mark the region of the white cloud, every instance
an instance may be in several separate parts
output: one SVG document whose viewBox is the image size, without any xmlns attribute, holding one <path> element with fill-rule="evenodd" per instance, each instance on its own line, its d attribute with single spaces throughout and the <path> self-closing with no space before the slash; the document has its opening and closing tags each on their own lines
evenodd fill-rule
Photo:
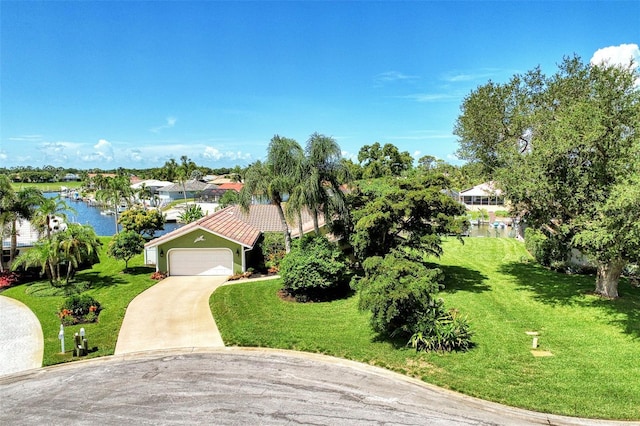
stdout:
<svg viewBox="0 0 640 426">
<path fill-rule="evenodd" d="M 19 142 L 42 142 L 44 136 L 40 135 L 19 135 L 21 136 L 11 137 L 10 136 L 9 140 Z"/>
<path fill-rule="evenodd" d="M 224 159 L 227 160 L 247 160 L 251 159 L 251 154 L 238 151 L 237 152 L 229 151 L 223 152 L 216 148 L 210 146 L 206 146 L 201 156 L 206 159 L 210 159 L 216 161 Z"/>
<path fill-rule="evenodd" d="M 9 157 L 7 155 L 4 151 L 0 151 L 0 160 L 5 160 Z"/>
<path fill-rule="evenodd" d="M 217 160 L 219 160 L 224 157 L 223 156 L 222 151 L 221 153 L 218 149 L 211 147 L 206 147 L 204 151 L 203 156 L 205 158 Z"/>
<path fill-rule="evenodd" d="M 172 128 L 176 125 L 177 121 L 178 121 L 176 117 L 170 116 L 165 119 L 165 124 L 155 127 L 150 129 L 150 131 L 154 133 L 158 133 L 162 131 L 163 130 Z"/>
<path fill-rule="evenodd" d="M 410 99 L 419 102 L 423 103 L 432 102 L 443 102 L 456 101 L 460 100 L 460 96 L 455 94 L 447 93 L 417 93 L 403 96 L 400 98 Z"/>
<path fill-rule="evenodd" d="M 113 147 L 111 143 L 105 139 L 100 139 L 93 147 L 94 151 L 81 157 L 85 161 L 95 161 L 110 162 L 114 160 L 114 152 Z"/>
<path fill-rule="evenodd" d="M 384 72 L 379 74 L 374 77 L 375 81 L 380 83 L 383 82 L 390 82 L 406 80 L 412 80 L 417 79 L 420 77 L 405 74 L 397 71 L 390 71 Z"/>
<path fill-rule="evenodd" d="M 596 65 L 606 64 L 609 65 L 617 65 L 625 67 L 628 67 L 633 59 L 635 67 L 640 67 L 640 47 L 636 44 L 622 44 L 617 46 L 610 46 L 599 49 L 594 53 L 590 61 L 591 64 Z"/>
<path fill-rule="evenodd" d="M 138 149 L 132 149 L 128 151 L 129 159 L 130 157 L 132 161 L 139 162 L 143 160 L 143 158 L 142 151 Z"/>
<path fill-rule="evenodd" d="M 443 76 L 443 80 L 449 82 L 453 83 L 462 82 L 466 82 L 480 80 L 487 80 L 496 75 L 496 71 L 486 70 L 488 71 L 473 73 L 453 73 L 447 74 Z"/>
</svg>

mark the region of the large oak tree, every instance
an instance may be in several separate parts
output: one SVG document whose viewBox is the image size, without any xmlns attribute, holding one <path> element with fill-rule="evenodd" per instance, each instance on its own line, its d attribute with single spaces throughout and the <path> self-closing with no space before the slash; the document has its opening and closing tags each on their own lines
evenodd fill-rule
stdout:
<svg viewBox="0 0 640 426">
<path fill-rule="evenodd" d="M 640 171 L 640 92 L 638 71 L 632 62 L 629 66 L 595 65 L 585 64 L 578 57 L 565 58 L 554 75 L 546 77 L 538 68 L 522 76 L 515 76 L 506 84 L 489 83 L 476 89 L 464 100 L 455 130 L 460 142 L 459 157 L 482 164 L 488 176 L 497 180 L 511 201 L 514 209 L 531 226 L 542 228 L 551 235 L 562 235 L 568 249 L 577 248 L 592 259 L 597 266 L 596 292 L 607 297 L 618 298 L 618 282 L 625 264 L 640 259 L 640 211 L 632 194 L 638 194 L 638 175 Z"/>
</svg>

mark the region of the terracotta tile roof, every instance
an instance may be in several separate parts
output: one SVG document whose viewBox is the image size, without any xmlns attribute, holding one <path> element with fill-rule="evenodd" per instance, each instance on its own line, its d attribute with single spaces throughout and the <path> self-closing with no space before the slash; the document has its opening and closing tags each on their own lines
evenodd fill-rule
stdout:
<svg viewBox="0 0 640 426">
<path fill-rule="evenodd" d="M 280 232 L 284 231 L 280 217 L 276 206 L 269 204 L 267 205 L 251 205 L 249 212 L 244 211 L 238 206 L 231 206 L 234 210 L 234 214 L 242 220 L 254 226 L 264 232 Z M 302 211 L 303 233 L 313 230 L 313 220 L 311 214 L 306 210 Z M 297 219 L 292 221 L 288 220 L 289 229 L 293 237 L 299 236 Z M 324 217 L 320 214 L 319 221 L 319 226 L 324 226 Z"/>
<path fill-rule="evenodd" d="M 230 206 L 202 218 L 146 243 L 144 247 L 152 247 L 190 232 L 195 229 L 204 229 L 247 247 L 253 247 L 262 232 L 282 232 L 283 228 L 275 205 L 251 205 L 248 213 L 237 206 Z M 314 229 L 312 218 L 308 211 L 303 211 L 302 216 L 304 234 Z M 292 236 L 299 236 L 297 221 L 293 223 L 289 223 L 289 228 Z M 319 226 L 324 226 L 324 218 L 320 214 L 319 221 Z"/>
<path fill-rule="evenodd" d="M 220 189 L 231 190 L 235 190 L 236 192 L 240 192 L 243 187 L 243 183 L 239 182 L 226 182 L 218 184 Z"/>
<path fill-rule="evenodd" d="M 253 247 L 261 233 L 259 229 L 237 218 L 230 209 L 230 207 L 217 211 L 198 220 L 190 223 L 151 241 L 145 244 L 145 247 L 152 247 L 190 232 L 196 229 L 201 229 L 206 230 L 247 247 Z"/>
</svg>

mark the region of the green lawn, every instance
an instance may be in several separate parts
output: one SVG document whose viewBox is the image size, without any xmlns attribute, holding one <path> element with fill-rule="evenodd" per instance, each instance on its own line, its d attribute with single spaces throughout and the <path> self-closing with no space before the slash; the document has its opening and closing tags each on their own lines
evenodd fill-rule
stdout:
<svg viewBox="0 0 640 426">
<path fill-rule="evenodd" d="M 74 181 L 68 182 L 58 182 L 36 183 L 23 183 L 17 182 L 11 183 L 15 191 L 28 187 L 34 187 L 44 192 L 58 192 L 62 186 L 72 189 L 77 189 L 82 187 L 82 182 Z"/>
<path fill-rule="evenodd" d="M 76 281 L 90 283 L 91 287 L 87 292 L 100 302 L 103 308 L 96 323 L 78 325 L 65 328 L 65 354 L 60 353 L 61 346 L 58 337 L 60 320 L 56 313 L 64 299 L 64 295 L 54 295 L 54 289 L 45 281 L 17 286 L 6 290 L 1 294 L 21 301 L 31 308 L 40 321 L 44 336 L 44 366 L 73 360 L 72 351 L 73 334 L 83 327 L 85 328 L 89 346 L 98 348 L 95 352 L 88 354 L 89 358 L 113 354 L 119 331 L 127 306 L 133 298 L 157 282 L 150 279 L 153 269 L 142 266 L 142 255 L 137 256 L 129 262 L 130 272 L 126 274 L 120 273 L 124 267 L 124 261 L 116 261 L 105 254 L 107 244 L 111 237 L 100 237 L 103 244 L 100 256 L 101 262 L 92 269 L 79 272 L 76 277 Z"/>
<path fill-rule="evenodd" d="M 465 240 L 464 246 L 453 240 L 445 242 L 445 254 L 438 262 L 447 274 L 446 288 L 442 295 L 448 307 L 455 307 L 468 316 L 476 333 L 474 340 L 478 345 L 468 353 L 425 354 L 378 339 L 369 327 L 367 314 L 357 311 L 357 297 L 326 303 L 300 304 L 281 301 L 276 294 L 281 285 L 279 281 L 266 281 L 222 287 L 211 296 L 211 307 L 226 345 L 273 347 L 318 352 L 374 364 L 477 397 L 542 412 L 598 418 L 640 419 L 640 290 L 631 288 L 625 280 L 620 285 L 620 300 L 607 301 L 589 294 L 595 284 L 593 277 L 559 275 L 541 268 L 531 262 L 522 243 L 511 239 L 474 238 Z M 540 349 L 551 352 L 554 356 L 537 358 L 531 354 L 531 338 L 525 331 L 539 331 Z"/>
</svg>

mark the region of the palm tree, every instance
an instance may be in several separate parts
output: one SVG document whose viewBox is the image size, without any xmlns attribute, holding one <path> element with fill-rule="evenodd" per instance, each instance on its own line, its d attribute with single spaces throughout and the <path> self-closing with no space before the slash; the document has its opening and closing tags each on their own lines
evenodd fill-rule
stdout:
<svg viewBox="0 0 640 426">
<path fill-rule="evenodd" d="M 340 147 L 334 139 L 317 133 L 310 135 L 305 151 L 305 163 L 299 184 L 295 192 L 292 208 L 298 208 L 307 207 L 312 215 L 315 233 L 320 234 L 318 217 L 320 212 L 324 214 L 325 220 L 330 221 L 333 214 L 346 215 L 345 198 L 340 186 L 339 177 L 343 176 L 348 178 L 348 171 L 341 160 L 342 156 Z"/>
<path fill-rule="evenodd" d="M 24 220 L 31 220 L 36 212 L 36 207 L 42 203 L 45 199 L 41 191 L 33 187 L 28 187 L 20 190 L 15 194 L 12 210 L 7 216 L 11 218 L 11 230 L 10 253 L 9 263 L 12 263 L 17 252 L 17 225 Z"/>
<path fill-rule="evenodd" d="M 193 178 L 194 173 L 200 172 L 196 170 L 196 164 L 185 155 L 180 157 L 181 163 L 178 167 L 176 176 L 178 180 L 182 185 L 183 189 L 183 193 L 185 204 L 187 203 L 186 188 L 186 182 Z"/>
<path fill-rule="evenodd" d="M 46 274 L 51 285 L 54 286 L 58 283 L 56 272 L 56 267 L 58 263 L 58 250 L 55 243 L 51 240 L 45 239 L 41 239 L 29 250 L 17 257 L 12 265 L 12 269 L 15 270 L 22 266 L 26 268 L 36 266 L 41 268 L 41 273 Z"/>
<path fill-rule="evenodd" d="M 5 175 L 0 175 L 0 230 L 3 237 L 8 230 L 10 237 L 9 262 L 12 263 L 17 252 L 17 230 L 18 224 L 25 220 L 31 220 L 35 210 L 36 206 L 40 204 L 44 198 L 40 191 L 32 187 L 23 188 L 17 192 L 14 191 L 9 178 Z M 4 271 L 4 266 L 0 258 L 0 271 Z"/>
<path fill-rule="evenodd" d="M 70 224 L 66 230 L 56 235 L 55 237 L 62 261 L 66 261 L 67 268 L 65 281 L 67 285 L 80 265 L 86 262 L 96 263 L 97 259 L 97 253 L 101 243 L 96 235 L 94 230 L 90 225 Z M 61 275 L 57 277 L 61 281 Z"/>
<path fill-rule="evenodd" d="M 275 135 L 270 141 L 267 161 L 263 163 L 259 161 L 249 166 L 245 174 L 245 183 L 240 194 L 240 204 L 245 210 L 249 210 L 253 197 L 268 201 L 272 205 L 276 206 L 281 222 L 285 240 L 285 248 L 288 253 L 291 247 L 291 237 L 282 204 L 283 197 L 293 192 L 302 173 L 301 169 L 304 157 L 304 152 L 300 146 L 295 140 Z"/>
<path fill-rule="evenodd" d="M 118 234 L 118 206 L 124 200 L 130 208 L 132 204 L 133 190 L 131 187 L 129 179 L 123 175 L 122 175 L 106 179 L 104 187 L 96 192 L 96 199 L 100 201 L 104 202 L 113 206 L 115 212 L 114 216 L 115 226 L 115 233 Z"/>
<path fill-rule="evenodd" d="M 40 204 L 34 213 L 32 219 L 33 219 L 32 223 L 39 232 L 41 234 L 45 234 L 47 239 L 51 239 L 52 220 L 56 217 L 62 217 L 66 222 L 66 212 L 69 211 L 75 214 L 75 210 L 69 207 L 63 199 L 59 195 L 53 198 L 49 198 L 43 197 Z"/>
</svg>

